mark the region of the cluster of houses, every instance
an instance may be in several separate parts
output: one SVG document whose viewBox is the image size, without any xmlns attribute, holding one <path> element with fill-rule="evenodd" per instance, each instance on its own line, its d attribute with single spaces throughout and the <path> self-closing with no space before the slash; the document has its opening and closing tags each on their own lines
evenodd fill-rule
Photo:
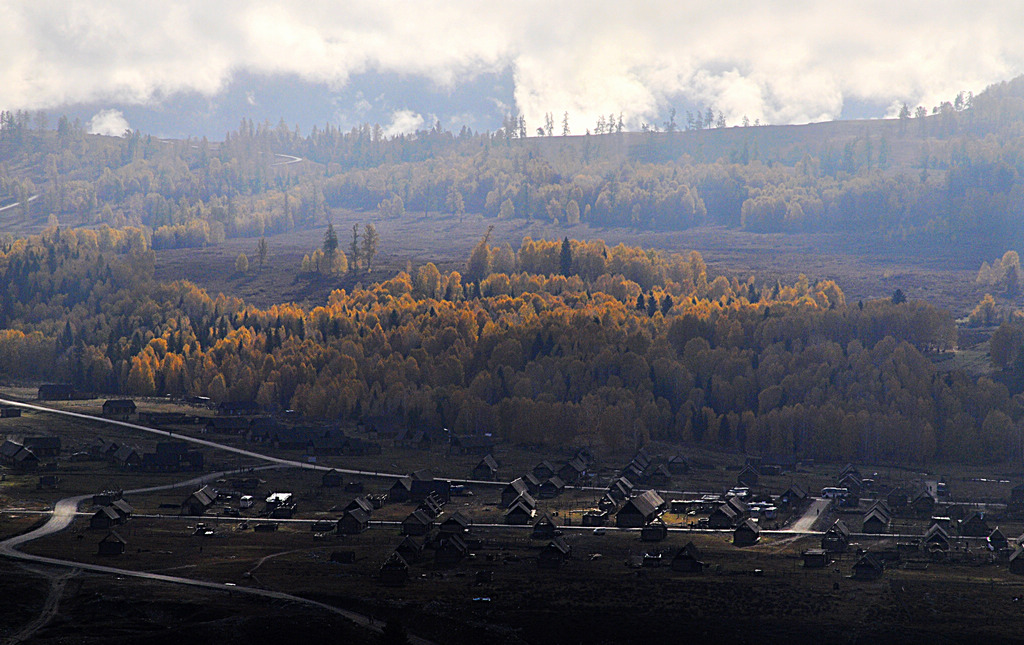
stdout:
<svg viewBox="0 0 1024 645">
<path fill-rule="evenodd" d="M 43 459 L 57 458 L 61 451 L 61 441 L 59 437 L 53 436 L 27 436 L 8 438 L 0 444 L 0 464 L 16 472 L 36 471 L 42 464 Z"/>
<path fill-rule="evenodd" d="M 108 461 L 120 469 L 145 472 L 201 472 L 204 468 L 204 456 L 201 451 L 190 449 L 189 444 L 183 441 L 174 441 L 158 442 L 154 452 L 141 453 L 136 447 L 97 437 L 87 448 L 87 453 L 94 459 Z"/>
<path fill-rule="evenodd" d="M 344 509 L 334 528 L 339 535 L 350 535 L 360 533 L 367 529 L 373 511 L 382 507 L 384 503 L 384 496 L 357 496 Z"/>
<path fill-rule="evenodd" d="M 30 449 L 24 445 L 8 439 L 3 442 L 0 446 L 0 464 L 17 472 L 21 472 L 34 471 L 39 467 L 40 463 L 39 457 Z"/>
<path fill-rule="evenodd" d="M 425 550 L 430 549 L 434 551 L 433 562 L 438 568 L 448 568 L 456 565 L 469 555 L 470 549 L 480 546 L 480 540 L 472 536 L 473 519 L 458 510 L 443 521 L 439 521 L 445 504 L 434 494 L 430 494 L 401 522 L 401 529 L 404 537 L 395 550 L 385 561 L 379 571 L 382 584 L 393 586 L 403 585 L 408 579 L 410 565 L 425 559 Z M 436 526 L 437 534 L 433 532 Z"/>
<path fill-rule="evenodd" d="M 116 526 L 124 524 L 132 516 L 134 509 L 122 496 L 120 491 L 109 491 L 93 496 L 93 505 L 98 508 L 90 518 L 89 529 L 111 529 Z"/>
</svg>

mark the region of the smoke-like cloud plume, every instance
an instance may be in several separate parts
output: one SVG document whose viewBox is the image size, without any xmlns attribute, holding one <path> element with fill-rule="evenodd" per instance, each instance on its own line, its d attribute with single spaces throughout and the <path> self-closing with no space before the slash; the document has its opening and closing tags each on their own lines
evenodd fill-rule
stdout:
<svg viewBox="0 0 1024 645">
<path fill-rule="evenodd" d="M 294 75 L 338 88 L 367 70 L 423 76 L 442 87 L 452 87 L 478 74 L 513 68 L 516 103 L 530 125 L 542 123 L 544 114 L 569 112 L 576 133 L 603 115 L 622 113 L 629 128 L 653 121 L 676 101 L 715 106 L 734 124 L 744 116 L 775 124 L 836 118 L 848 100 L 933 105 L 965 89 L 976 91 L 1024 72 L 1024 40 L 1018 36 L 1021 13 L 1015 3 L 981 0 L 972 3 L 892 2 L 827 3 L 818 1 L 703 3 L 651 0 L 628 3 L 599 0 L 493 3 L 459 1 L 442 3 L 315 0 L 311 2 L 178 0 L 169 4 L 132 0 L 37 0 L 0 5 L 0 106 L 9 109 L 51 108 L 75 102 L 154 103 L 178 91 L 217 95 L 236 71 Z"/>
</svg>

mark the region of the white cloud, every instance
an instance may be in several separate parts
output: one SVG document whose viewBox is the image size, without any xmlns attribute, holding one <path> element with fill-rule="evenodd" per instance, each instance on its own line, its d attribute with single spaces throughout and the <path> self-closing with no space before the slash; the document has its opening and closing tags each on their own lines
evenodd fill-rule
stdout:
<svg viewBox="0 0 1024 645">
<path fill-rule="evenodd" d="M 392 115 L 392 120 L 390 124 L 384 128 L 384 132 L 388 137 L 400 134 L 410 134 L 423 127 L 425 120 L 423 116 L 408 109 L 394 111 Z"/>
<path fill-rule="evenodd" d="M 120 110 L 108 109 L 99 112 L 92 117 L 89 121 L 88 127 L 91 134 L 107 135 L 112 136 L 122 136 L 126 130 L 132 129 Z"/>
<path fill-rule="evenodd" d="M 234 71 L 293 74 L 336 87 L 367 70 L 424 76 L 447 88 L 476 75 L 512 67 L 515 79 L 515 98 L 531 129 L 548 113 L 569 112 L 574 133 L 593 126 L 598 114 L 621 113 L 632 127 L 654 120 L 674 102 L 713 104 L 734 124 L 744 115 L 777 124 L 837 117 L 847 99 L 934 105 L 964 89 L 976 91 L 1024 72 L 1024 39 L 1019 38 L 1019 3 L 996 0 L 935 4 L 934 0 L 868 0 L 856 3 L 792 0 L 785 2 L 739 0 L 728 5 L 680 3 L 676 0 L 638 0 L 627 5 L 609 0 L 528 1 L 490 5 L 460 0 L 444 3 L 314 0 L 305 3 L 179 0 L 159 5 L 135 0 L 39 0 L 0 4 L 0 106 L 9 109 L 35 109 L 88 101 L 151 103 L 177 91 L 196 91 L 212 97 L 224 87 Z"/>
</svg>

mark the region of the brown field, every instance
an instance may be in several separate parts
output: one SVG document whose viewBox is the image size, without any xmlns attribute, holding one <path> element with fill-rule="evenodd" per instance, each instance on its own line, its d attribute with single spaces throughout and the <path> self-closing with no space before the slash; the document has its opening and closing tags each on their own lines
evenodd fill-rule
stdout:
<svg viewBox="0 0 1024 645">
<path fill-rule="evenodd" d="M 330 290 L 365 284 L 432 261 L 443 271 L 464 269 L 465 259 L 490 226 L 494 226 L 492 244 L 510 243 L 515 250 L 526 235 L 536 239 L 602 239 L 611 244 L 623 243 L 675 252 L 699 250 L 712 273 L 745 278 L 753 274 L 763 283 L 792 282 L 802 273 L 813 279 L 836 279 L 850 301 L 889 297 L 899 287 L 909 298 L 926 300 L 953 312 L 958 318 L 968 314 L 986 292 L 974 281 L 980 264 L 1002 254 L 1005 249 L 965 245 L 927 246 L 899 240 L 881 241 L 875 236 L 828 234 L 758 234 L 720 227 L 705 227 L 676 232 L 656 232 L 580 225 L 568 227 L 539 222 L 505 221 L 469 215 L 460 220 L 453 216 L 412 212 L 399 219 L 378 221 L 376 213 L 335 211 L 332 216 L 342 250 L 347 248 L 353 224 L 374 223 L 380 236 L 380 250 L 372 273 L 349 277 L 312 279 L 297 276 L 302 256 L 320 247 L 325 227 L 270 236 L 268 264 L 260 274 L 252 261 L 257 239 L 231 239 L 221 245 L 202 249 L 178 249 L 157 251 L 157 277 L 162 280 L 187 279 L 215 293 L 233 294 L 259 306 L 291 301 L 316 305 L 325 302 Z M 245 277 L 234 274 L 234 260 L 241 251 L 250 256 L 251 270 Z"/>
</svg>

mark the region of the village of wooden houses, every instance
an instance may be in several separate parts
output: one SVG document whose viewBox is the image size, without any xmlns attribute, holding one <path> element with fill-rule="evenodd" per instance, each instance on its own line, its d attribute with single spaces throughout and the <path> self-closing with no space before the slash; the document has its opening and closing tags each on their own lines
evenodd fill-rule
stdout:
<svg viewBox="0 0 1024 645">
<path fill-rule="evenodd" d="M 540 604 L 538 611 L 556 611 L 557 603 L 523 594 L 524 589 L 562 590 L 593 585 L 641 597 L 652 589 L 676 589 L 678 603 L 695 589 L 712 601 L 725 589 L 797 589 L 829 607 L 841 606 L 867 591 L 934 584 L 936 580 L 1018 587 L 1024 577 L 1024 482 L 855 464 L 785 463 L 743 455 L 712 455 L 653 444 L 617 459 L 580 446 L 546 454 L 492 440 L 397 427 L 372 418 L 356 427 L 304 426 L 286 414 L 270 418 L 249 404 L 212 404 L 202 398 L 188 401 L 81 399 L 64 387 L 5 392 L 0 415 L 4 536 L 0 552 L 8 558 L 73 560 L 82 568 L 142 577 L 159 575 L 240 595 L 274 593 L 292 600 L 314 599 L 345 606 L 370 626 L 381 607 L 407 607 L 453 619 Z"/>
</svg>

